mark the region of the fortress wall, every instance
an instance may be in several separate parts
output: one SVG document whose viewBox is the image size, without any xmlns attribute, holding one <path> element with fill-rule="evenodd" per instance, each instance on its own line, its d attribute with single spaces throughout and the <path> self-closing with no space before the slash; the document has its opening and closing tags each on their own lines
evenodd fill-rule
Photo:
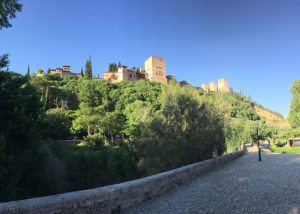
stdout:
<svg viewBox="0 0 300 214">
<path fill-rule="evenodd" d="M 217 168 L 243 155 L 245 151 L 239 151 L 196 163 L 158 174 L 130 181 L 118 184 L 106 186 L 98 188 L 48 196 L 4 203 L 0 203 L 0 214 L 5 213 L 86 213 L 107 213 L 118 212 L 125 208 L 135 205 L 144 201 L 160 195 L 177 186 L 187 182 L 192 179 L 202 174 Z"/>
</svg>

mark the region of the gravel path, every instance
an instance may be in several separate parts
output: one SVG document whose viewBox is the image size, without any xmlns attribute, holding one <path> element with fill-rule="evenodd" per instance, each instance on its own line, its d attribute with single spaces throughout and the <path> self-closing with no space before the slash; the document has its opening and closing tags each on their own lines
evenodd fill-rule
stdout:
<svg viewBox="0 0 300 214">
<path fill-rule="evenodd" d="M 126 210 L 122 213 L 153 213 L 157 214 L 164 213 L 253 213 L 300 213 L 300 155 L 294 154 L 269 154 L 263 153 L 262 158 L 262 162 L 258 162 L 257 154 L 250 153 L 239 158 L 219 169 L 206 174 L 195 179 L 190 182 L 171 191 L 159 197 Z"/>
</svg>

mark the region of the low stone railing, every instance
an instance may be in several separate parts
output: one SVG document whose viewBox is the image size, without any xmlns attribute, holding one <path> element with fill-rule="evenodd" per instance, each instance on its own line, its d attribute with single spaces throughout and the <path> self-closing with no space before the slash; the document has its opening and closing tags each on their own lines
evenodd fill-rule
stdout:
<svg viewBox="0 0 300 214">
<path fill-rule="evenodd" d="M 135 205 L 144 201 L 160 195 L 175 187 L 184 183 L 206 172 L 213 170 L 226 163 L 243 155 L 245 151 L 239 151 L 196 163 L 172 170 L 154 175 L 126 182 L 118 184 L 106 186 L 98 188 L 55 195 L 10 202 L 0 203 L 0 213 L 71 213 L 115 213 L 120 211 L 125 208 Z"/>
</svg>

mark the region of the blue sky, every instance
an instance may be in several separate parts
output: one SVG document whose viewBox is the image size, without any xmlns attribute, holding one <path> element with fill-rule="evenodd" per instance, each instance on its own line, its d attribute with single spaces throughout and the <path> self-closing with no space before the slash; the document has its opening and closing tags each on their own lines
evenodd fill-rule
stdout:
<svg viewBox="0 0 300 214">
<path fill-rule="evenodd" d="M 45 0 L 41 1 L 29 0 L 23 0 L 23 11 L 17 14 L 17 18 L 12 21 L 13 27 L 0 31 L 0 53 L 9 53 L 11 62 L 10 69 L 23 74 L 26 70 L 29 63 L 32 73 L 40 68 L 45 69 L 59 67 L 65 64 L 71 65 L 72 72 L 79 72 L 90 55 L 92 57 L 93 73 L 102 76 L 107 69 L 109 63 L 121 61 L 124 65 L 140 67 L 144 65 L 145 59 L 151 55 L 163 56 L 167 63 L 167 74 L 175 75 L 178 80 L 185 80 L 196 86 L 224 77 L 235 91 L 241 91 L 262 105 L 287 116 L 291 99 L 290 88 L 295 79 L 299 79 L 300 69 L 300 0 L 294 0 L 119 0 Z"/>
</svg>

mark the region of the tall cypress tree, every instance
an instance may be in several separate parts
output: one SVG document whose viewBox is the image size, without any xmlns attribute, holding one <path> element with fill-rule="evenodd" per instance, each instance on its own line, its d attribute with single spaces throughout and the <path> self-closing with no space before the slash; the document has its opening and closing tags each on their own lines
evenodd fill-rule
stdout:
<svg viewBox="0 0 300 214">
<path fill-rule="evenodd" d="M 117 68 L 117 64 L 115 63 L 113 63 L 113 71 L 117 71 L 118 69 Z"/>
<path fill-rule="evenodd" d="M 86 78 L 91 79 L 92 77 L 92 68 L 91 57 L 88 57 L 90 58 L 86 61 L 84 75 Z"/>
<path fill-rule="evenodd" d="M 300 126 L 300 80 L 295 80 L 291 88 L 292 97 L 292 101 L 290 105 L 290 111 L 288 117 L 289 122 L 293 129 L 294 128 L 299 128 Z"/>
<path fill-rule="evenodd" d="M 30 73 L 30 66 L 28 64 L 27 70 L 27 74 L 29 77 Z"/>
<path fill-rule="evenodd" d="M 84 73 L 82 67 L 81 70 L 81 76 L 84 77 Z"/>
</svg>

